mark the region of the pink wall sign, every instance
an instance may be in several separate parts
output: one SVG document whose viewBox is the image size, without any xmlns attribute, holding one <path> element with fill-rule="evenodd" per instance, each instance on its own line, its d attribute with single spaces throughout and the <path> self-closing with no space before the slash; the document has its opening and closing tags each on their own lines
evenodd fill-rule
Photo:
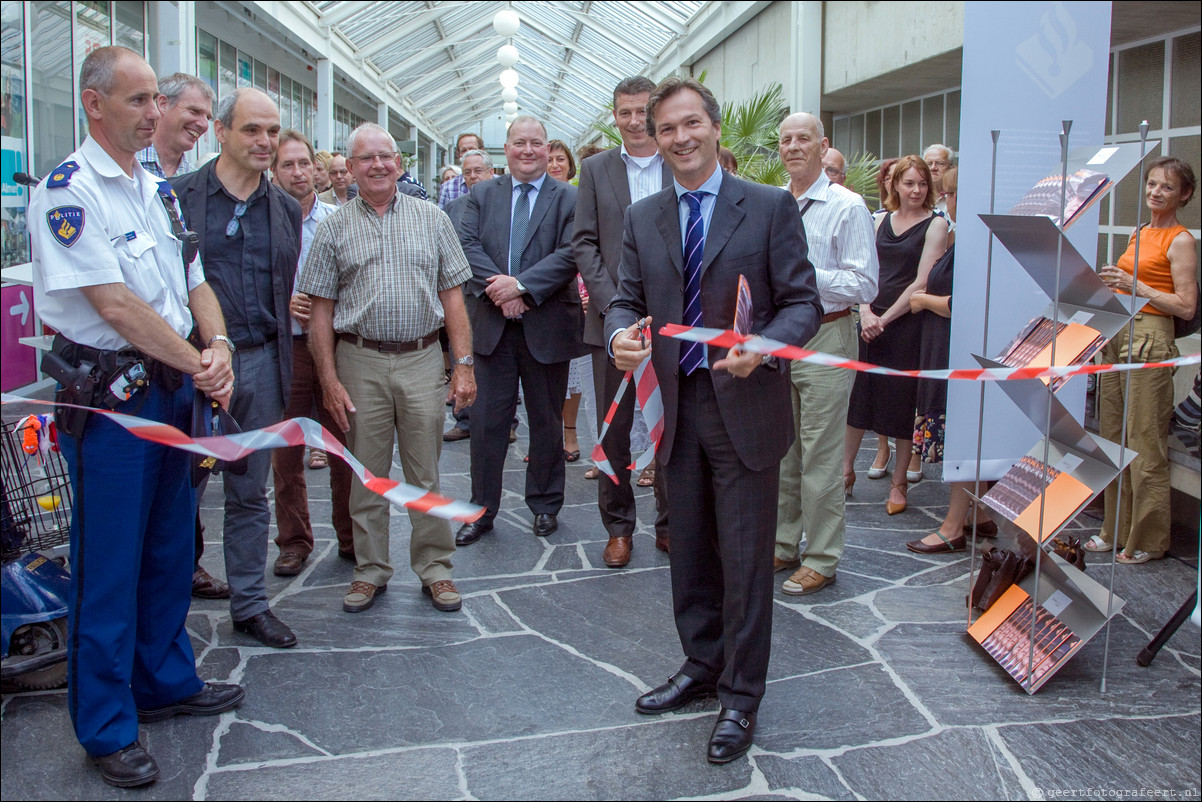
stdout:
<svg viewBox="0 0 1202 802">
<path fill-rule="evenodd" d="M 35 335 L 37 328 L 37 320 L 33 305 L 33 292 L 30 286 L 13 285 L 0 288 L 0 362 L 2 366 L 0 373 L 0 389 L 6 392 L 34 382 L 37 378 L 37 352 L 32 348 L 19 343 L 19 338 Z"/>
</svg>

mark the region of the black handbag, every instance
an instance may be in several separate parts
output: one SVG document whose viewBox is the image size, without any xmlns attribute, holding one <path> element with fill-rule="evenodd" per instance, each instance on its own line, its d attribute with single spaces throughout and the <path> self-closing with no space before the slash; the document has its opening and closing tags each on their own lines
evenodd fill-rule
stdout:
<svg viewBox="0 0 1202 802">
<path fill-rule="evenodd" d="M 222 436 L 240 433 L 241 429 L 233 417 L 217 403 L 202 393 L 197 391 L 194 402 L 192 420 L 192 437 Z M 248 461 L 246 457 L 230 462 L 206 455 L 192 454 L 192 485 L 197 487 L 206 476 L 224 471 L 234 475 L 244 475 L 248 468 Z"/>
</svg>

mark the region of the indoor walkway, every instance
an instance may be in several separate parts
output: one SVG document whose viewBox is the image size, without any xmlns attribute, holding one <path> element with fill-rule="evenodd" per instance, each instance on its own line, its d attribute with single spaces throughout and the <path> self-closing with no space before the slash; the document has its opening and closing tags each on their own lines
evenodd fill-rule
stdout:
<svg viewBox="0 0 1202 802">
<path fill-rule="evenodd" d="M 242 682 L 249 695 L 238 711 L 215 718 L 179 718 L 142 727 L 142 738 L 162 768 L 157 784 L 131 793 L 108 787 L 86 764 L 70 728 L 63 691 L 3 696 L 3 799 L 22 799 L 771 799 L 1015 799 L 1100 796 L 1098 789 L 1167 789 L 1197 799 L 1200 777 L 1199 631 L 1187 623 L 1148 669 L 1136 666 L 1135 655 L 1193 589 L 1196 568 L 1171 558 L 1141 567 L 1119 566 L 1117 591 L 1128 604 L 1113 624 L 1107 693 L 1100 693 L 1103 633 L 1033 697 L 1026 694 L 963 633 L 968 557 L 918 557 L 903 546 L 941 518 L 946 491 L 934 480 L 912 487 L 910 512 L 888 518 L 883 503 L 889 482 L 869 482 L 862 473 L 871 455 L 861 452 L 861 476 L 849 508 L 848 548 L 834 586 L 801 601 L 777 593 L 769 683 L 753 752 L 729 766 L 710 766 L 703 753 L 717 703 L 695 703 L 661 718 L 635 714 L 633 699 L 671 674 L 682 660 L 672 620 L 667 557 L 654 549 L 651 490 L 641 491 L 641 523 L 629 569 L 607 570 L 599 560 L 604 541 L 584 460 L 568 466 L 568 499 L 557 534 L 536 540 L 521 495 L 526 426 L 509 453 L 506 496 L 496 531 L 456 554 L 455 579 L 465 598 L 461 614 L 436 613 L 407 566 L 408 516 L 393 513 L 393 555 L 398 573 L 372 611 L 352 616 L 340 611 L 351 570 L 335 553 L 325 471 L 308 471 L 319 547 L 300 577 L 268 580 L 273 607 L 298 635 L 299 647 L 277 652 L 233 631 L 225 602 L 196 602 L 189 622 L 203 678 Z M 443 449 L 443 490 L 458 499 L 469 497 L 467 441 Z M 204 564 L 221 574 L 219 487 L 212 487 L 202 507 L 210 542 Z M 1103 582 L 1111 569 L 1091 554 L 1089 572 Z"/>
</svg>

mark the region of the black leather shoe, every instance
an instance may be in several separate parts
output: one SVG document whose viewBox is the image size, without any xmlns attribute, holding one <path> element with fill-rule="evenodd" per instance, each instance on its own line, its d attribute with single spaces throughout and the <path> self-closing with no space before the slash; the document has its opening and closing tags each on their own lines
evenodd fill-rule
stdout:
<svg viewBox="0 0 1202 802">
<path fill-rule="evenodd" d="M 493 530 L 493 524 L 489 522 L 474 521 L 463 525 L 459 530 L 456 535 L 455 541 L 457 546 L 467 546 L 479 540 L 481 536 Z"/>
<path fill-rule="evenodd" d="M 657 714 L 677 710 L 694 699 L 716 693 L 716 684 L 700 682 L 689 677 L 682 672 L 677 672 L 666 683 L 639 697 L 636 701 L 636 711 L 645 714 Z"/>
<path fill-rule="evenodd" d="M 132 744 L 112 754 L 101 756 L 89 756 L 90 762 L 97 766 L 104 781 L 109 785 L 126 788 L 149 784 L 157 778 L 159 770 L 154 760 L 138 741 L 134 741 Z"/>
<path fill-rule="evenodd" d="M 752 744 L 756 722 L 756 715 L 726 708 L 722 708 L 709 740 L 707 756 L 710 763 L 726 763 L 734 760 L 746 753 Z"/>
<path fill-rule="evenodd" d="M 233 620 L 233 627 L 235 631 L 247 633 L 258 640 L 264 645 L 275 648 L 288 648 L 296 645 L 297 641 L 293 632 L 286 624 L 278 619 L 269 609 L 246 620 Z"/>
<path fill-rule="evenodd" d="M 147 709 L 138 708 L 137 712 L 139 721 L 144 723 L 158 721 L 177 715 L 217 715 L 237 707 L 245 697 L 245 691 L 241 686 L 233 684 L 207 683 L 200 691 L 173 704 Z"/>
<path fill-rule="evenodd" d="M 537 514 L 534 519 L 533 530 L 534 535 L 541 537 L 546 537 L 558 530 L 557 516 L 554 514 Z"/>
</svg>

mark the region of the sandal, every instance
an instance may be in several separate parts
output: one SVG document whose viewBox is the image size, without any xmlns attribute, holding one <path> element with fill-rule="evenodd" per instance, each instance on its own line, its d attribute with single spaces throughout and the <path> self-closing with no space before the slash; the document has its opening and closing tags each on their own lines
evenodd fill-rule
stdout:
<svg viewBox="0 0 1202 802">
<path fill-rule="evenodd" d="M 564 450 L 565 462 L 574 462 L 579 460 L 581 453 L 580 449 L 578 448 L 570 450 L 565 448 Z M 574 432 L 577 428 L 574 426 L 568 426 L 564 425 L 564 430 L 571 430 Z"/>
<path fill-rule="evenodd" d="M 637 481 L 637 485 L 641 487 L 651 487 L 654 485 L 655 473 L 655 467 L 648 467 L 642 471 Z"/>
<path fill-rule="evenodd" d="M 588 480 L 597 480 L 600 476 L 600 470 L 595 466 L 593 466 L 588 469 L 584 475 L 584 478 Z"/>
<path fill-rule="evenodd" d="M 328 458 L 325 451 L 313 449 L 310 452 L 308 467 L 315 470 L 320 469 L 324 469 L 328 467 Z"/>
<path fill-rule="evenodd" d="M 1110 552 L 1112 549 L 1112 544 L 1108 543 L 1099 535 L 1093 535 L 1082 547 L 1087 551 L 1096 553 L 1101 552 Z"/>
<path fill-rule="evenodd" d="M 1121 564 L 1134 565 L 1149 562 L 1152 558 L 1150 554 L 1141 550 L 1136 550 L 1133 554 L 1129 555 L 1124 551 L 1120 551 L 1116 557 L 1116 561 Z"/>
</svg>

